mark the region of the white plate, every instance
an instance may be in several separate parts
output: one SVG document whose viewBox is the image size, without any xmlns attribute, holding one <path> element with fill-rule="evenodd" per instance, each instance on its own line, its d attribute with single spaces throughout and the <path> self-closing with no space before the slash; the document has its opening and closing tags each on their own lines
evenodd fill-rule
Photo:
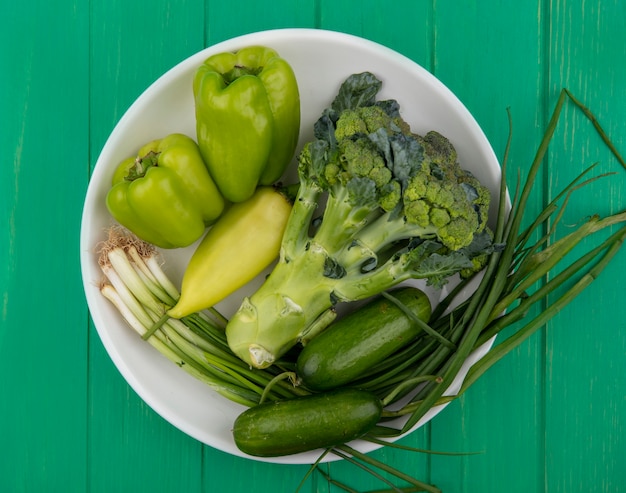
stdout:
<svg viewBox="0 0 626 493">
<path fill-rule="evenodd" d="M 383 46 L 364 39 L 340 33 L 313 29 L 281 29 L 250 34 L 219 43 L 192 56 L 165 73 L 134 102 L 111 133 L 97 161 L 84 204 L 80 244 L 83 281 L 90 312 L 102 342 L 117 368 L 130 385 L 148 405 L 174 426 L 198 440 L 224 452 L 245 457 L 235 446 L 231 433 L 233 421 L 244 408 L 220 396 L 167 360 L 128 327 L 110 303 L 99 294 L 98 283 L 101 278 L 95 251 L 96 245 L 106 237 L 106 230 L 113 223 L 104 204 L 114 168 L 122 159 L 134 155 L 142 144 L 173 132 L 182 132 L 195 138 L 195 122 L 191 84 L 195 70 L 209 55 L 224 51 L 233 51 L 249 45 L 258 44 L 272 47 L 292 65 L 299 83 L 302 105 L 301 145 L 312 137 L 312 125 L 335 96 L 342 81 L 355 72 L 371 71 L 384 82 L 379 99 L 392 98 L 399 101 L 403 116 L 418 134 L 435 129 L 450 138 L 457 150 L 461 163 L 494 192 L 499 189 L 500 167 L 489 143 L 475 120 L 459 100 L 439 81 L 427 71 L 409 59 Z M 175 282 L 179 282 L 186 263 L 193 250 L 192 246 L 186 249 L 164 252 L 166 272 Z M 313 463 L 319 454 L 315 451 L 291 456 L 259 460 L 284 463 Z M 458 388 L 469 366 L 488 350 L 486 346 L 470 357 L 449 392 Z M 237 297 L 232 297 L 218 307 L 228 316 L 238 307 Z M 354 444 L 365 453 L 379 447 L 360 441 Z M 416 428 L 433 418 L 442 408 L 432 410 L 417 424 Z M 435 302 L 441 294 L 432 292 L 431 297 Z M 255 284 L 242 291 L 254 289 Z"/>
</svg>

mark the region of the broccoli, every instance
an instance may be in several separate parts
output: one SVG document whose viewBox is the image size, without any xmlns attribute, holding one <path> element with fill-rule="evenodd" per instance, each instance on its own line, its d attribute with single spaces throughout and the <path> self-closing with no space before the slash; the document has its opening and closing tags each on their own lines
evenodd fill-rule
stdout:
<svg viewBox="0 0 626 493">
<path fill-rule="evenodd" d="M 336 97 L 314 126 L 315 138 L 304 146 L 298 157 L 299 190 L 283 237 L 279 261 L 262 286 L 242 304 L 227 325 L 226 332 L 230 348 L 253 367 L 262 368 L 269 366 L 300 341 L 311 337 L 332 320 L 335 304 L 369 298 L 408 279 L 425 279 L 430 285 L 441 287 L 452 274 L 469 275 L 481 269 L 494 246 L 487 223 L 490 193 L 476 178 L 460 167 L 454 147 L 445 137 L 434 131 L 424 136 L 415 135 L 400 115 L 399 104 L 395 100 L 376 101 L 382 83 L 368 72 L 348 77 Z"/>
</svg>

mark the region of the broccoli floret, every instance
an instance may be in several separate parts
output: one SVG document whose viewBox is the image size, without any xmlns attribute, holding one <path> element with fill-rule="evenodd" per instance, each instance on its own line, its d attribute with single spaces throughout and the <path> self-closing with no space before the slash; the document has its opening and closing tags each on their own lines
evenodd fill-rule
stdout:
<svg viewBox="0 0 626 493">
<path fill-rule="evenodd" d="M 390 212 L 396 209 L 402 198 L 402 192 L 400 183 L 396 181 L 388 181 L 387 183 L 380 187 L 380 200 L 379 198 L 380 207 L 386 212 Z"/>
<path fill-rule="evenodd" d="M 335 131 L 335 137 L 338 142 L 361 135 L 371 134 L 382 128 L 389 132 L 400 131 L 399 118 L 387 112 L 385 106 L 373 105 L 368 106 L 363 106 L 352 109 L 347 109 L 342 112 L 336 122 Z"/>
<path fill-rule="evenodd" d="M 336 123 L 335 132 L 335 138 L 340 142 L 355 135 L 364 134 L 368 133 L 366 123 L 360 116 L 358 109 L 347 110 L 342 113 Z"/>
<path fill-rule="evenodd" d="M 336 99 L 315 124 L 315 138 L 304 146 L 298 160 L 299 190 L 283 239 L 279 261 L 264 283 L 231 319 L 227 327 L 227 337 L 234 352 L 255 367 L 267 367 L 312 330 L 336 303 L 360 300 L 384 291 L 408 279 L 422 278 L 434 286 L 442 286 L 454 273 L 466 276 L 482 268 L 493 247 L 487 223 L 490 193 L 474 176 L 462 169 L 452 142 L 439 133 L 430 132 L 423 136 L 413 134 L 408 124 L 401 118 L 397 101 L 375 101 L 381 83 L 369 73 L 352 76 L 344 83 Z M 321 223 L 312 220 L 321 210 Z"/>
<path fill-rule="evenodd" d="M 343 111 L 338 118 L 334 133 L 338 148 L 339 164 L 329 160 L 326 166 L 331 168 L 333 176 L 343 176 L 343 184 L 352 176 L 366 177 L 372 179 L 379 190 L 384 186 L 392 181 L 392 172 L 387 166 L 384 156 L 379 153 L 375 143 L 366 136 L 379 130 L 390 131 L 393 127 L 393 118 L 385 112 L 384 108 L 377 106 L 367 106 Z M 341 170 L 338 174 L 334 170 L 340 165 Z"/>
<path fill-rule="evenodd" d="M 450 166 L 453 170 L 457 164 L 457 153 L 451 142 L 446 137 L 435 131 L 431 131 L 423 137 L 417 137 L 421 144 L 426 150 L 425 154 L 428 158 L 428 162 L 446 169 Z"/>
<path fill-rule="evenodd" d="M 406 221 L 424 227 L 431 224 L 438 228 L 438 241 L 451 250 L 457 250 L 470 244 L 475 234 L 482 231 L 486 226 L 490 201 L 490 191 L 482 185 L 468 172 L 462 169 L 456 160 L 456 153 L 448 140 L 437 134 L 437 147 L 428 147 L 424 165 L 419 173 L 411 177 L 403 196 Z M 437 148 L 443 152 L 437 153 Z"/>
<path fill-rule="evenodd" d="M 346 139 L 342 141 L 339 141 L 337 154 L 340 166 L 342 170 L 344 178 L 344 183 L 353 176 L 368 177 L 372 174 L 376 175 L 376 170 L 381 170 L 386 169 L 384 158 L 375 152 L 375 147 L 373 143 L 366 139 Z M 332 167 L 335 163 L 329 163 Z M 384 180 L 381 185 L 387 182 Z"/>
</svg>

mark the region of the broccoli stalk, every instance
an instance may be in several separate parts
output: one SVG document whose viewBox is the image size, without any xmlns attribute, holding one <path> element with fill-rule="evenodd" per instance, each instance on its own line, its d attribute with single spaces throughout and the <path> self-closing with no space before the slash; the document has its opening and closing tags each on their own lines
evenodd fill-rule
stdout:
<svg viewBox="0 0 626 493">
<path fill-rule="evenodd" d="M 454 274 L 468 275 L 481 269 L 494 247 L 491 233 L 486 224 L 490 199 L 489 191 L 471 174 L 460 167 L 453 145 L 439 133 L 431 132 L 423 137 L 414 134 L 400 116 L 398 102 L 375 100 L 382 83 L 370 73 L 352 75 L 344 83 L 334 101 L 315 124 L 315 139 L 305 145 L 298 159 L 299 188 L 283 239 L 278 263 L 260 288 L 242 303 L 227 325 L 226 332 L 229 344 L 234 353 L 254 367 L 263 368 L 271 365 L 293 346 L 327 325 L 337 303 L 360 300 L 377 294 L 409 279 L 424 279 L 431 285 L 440 287 Z"/>
</svg>

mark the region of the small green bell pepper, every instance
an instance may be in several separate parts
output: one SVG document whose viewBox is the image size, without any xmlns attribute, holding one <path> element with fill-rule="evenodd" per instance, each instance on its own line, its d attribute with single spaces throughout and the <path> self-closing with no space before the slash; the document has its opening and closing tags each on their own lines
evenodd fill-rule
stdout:
<svg viewBox="0 0 626 493">
<path fill-rule="evenodd" d="M 211 56 L 197 69 L 193 82 L 195 105 L 197 138 L 200 149 L 211 174 L 225 198 L 233 202 L 241 202 L 251 197 L 258 185 L 271 185 L 280 178 L 294 155 L 298 140 L 300 124 L 300 100 L 297 82 L 291 66 L 272 49 L 260 46 L 250 46 L 233 53 L 227 52 Z"/>
<path fill-rule="evenodd" d="M 195 141 L 183 134 L 173 134 L 146 144 L 140 149 L 136 158 L 129 158 L 121 162 L 115 170 L 112 180 L 112 187 L 107 194 L 106 203 L 108 210 L 117 221 L 143 240 L 162 248 L 176 248 L 188 246 L 200 238 L 208 225 L 212 224 L 224 211 L 225 202 L 209 173 Z"/>
</svg>

